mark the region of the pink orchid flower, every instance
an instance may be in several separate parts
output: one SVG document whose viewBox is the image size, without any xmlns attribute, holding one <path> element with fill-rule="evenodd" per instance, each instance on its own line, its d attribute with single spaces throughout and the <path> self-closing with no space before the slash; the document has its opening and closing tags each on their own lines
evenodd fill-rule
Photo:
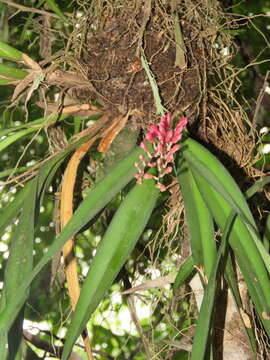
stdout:
<svg viewBox="0 0 270 360">
<path fill-rule="evenodd" d="M 142 179 L 155 179 L 157 183 L 156 187 L 162 192 L 167 189 L 165 185 L 161 183 L 161 179 L 167 174 L 171 173 L 173 169 L 171 165 L 174 159 L 174 155 L 180 148 L 179 142 L 182 136 L 182 132 L 187 124 L 188 120 L 187 118 L 181 118 L 173 130 L 171 127 L 172 114 L 168 113 L 160 119 L 160 125 L 151 125 L 148 132 L 144 138 L 153 145 L 154 152 L 151 154 L 145 142 L 143 141 L 140 146 L 146 153 L 148 157 L 147 161 L 143 155 L 139 155 L 140 162 L 134 163 L 138 170 L 138 173 L 134 175 L 137 180 L 137 184 L 142 184 Z M 145 173 L 146 167 L 157 168 L 157 175 L 155 176 L 151 174 Z"/>
</svg>

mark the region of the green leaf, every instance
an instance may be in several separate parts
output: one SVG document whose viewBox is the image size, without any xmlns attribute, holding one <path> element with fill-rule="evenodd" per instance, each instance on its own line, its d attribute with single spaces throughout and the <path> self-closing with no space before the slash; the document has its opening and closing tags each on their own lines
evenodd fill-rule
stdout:
<svg viewBox="0 0 270 360">
<path fill-rule="evenodd" d="M 110 173 L 103 178 L 88 195 L 83 201 L 75 212 L 72 218 L 65 227 L 60 235 L 55 240 L 46 253 L 35 267 L 32 272 L 28 274 L 21 286 L 17 290 L 16 295 L 1 314 L 0 319 L 0 338 L 2 329 L 11 324 L 15 318 L 19 310 L 19 306 L 26 290 L 30 285 L 32 281 L 39 272 L 50 260 L 54 255 L 64 244 L 67 240 L 81 230 L 103 207 L 107 205 L 120 190 L 131 181 L 137 170 L 133 164 L 138 160 L 138 155 L 143 153 L 143 149 L 137 148 L 123 160 L 112 169 Z"/>
<path fill-rule="evenodd" d="M 0 85 L 9 85 L 14 81 L 12 79 L 8 79 L 0 78 Z"/>
<path fill-rule="evenodd" d="M 2 140 L 0 142 L 0 151 L 4 150 L 6 148 L 12 144 L 19 139 L 33 132 L 38 131 L 38 128 L 36 128 L 32 127 L 24 130 L 19 131 L 6 137 Z"/>
<path fill-rule="evenodd" d="M 195 271 L 196 271 L 193 264 L 193 260 L 192 256 L 189 256 L 181 265 L 178 272 L 173 285 L 173 291 L 175 295 L 177 289 L 181 287 L 184 282 L 193 275 L 194 275 Z"/>
<path fill-rule="evenodd" d="M 246 191 L 245 195 L 246 199 L 249 199 L 258 192 L 266 185 L 270 183 L 270 176 L 266 176 L 260 181 L 258 181 L 254 184 Z"/>
<path fill-rule="evenodd" d="M 1 311 L 5 312 L 14 298 L 14 292 L 17 297 L 17 290 L 25 281 L 31 272 L 32 269 L 27 268 L 29 262 L 23 252 L 29 250 L 30 243 L 33 239 L 33 231 L 32 227 L 34 219 L 36 216 L 35 210 L 40 208 L 44 194 L 51 182 L 60 164 L 72 149 L 71 148 L 51 159 L 43 165 L 36 177 L 28 183 L 6 210 L 7 214 L 4 213 L 1 219 L 1 229 L 4 229 L 7 224 L 14 218 L 21 208 L 21 214 L 19 219 L 19 223 L 14 235 L 14 241 L 11 242 L 10 255 L 5 275 L 4 290 L 1 299 Z M 20 334 L 18 327 L 21 323 L 21 318 L 23 315 L 23 306 L 28 293 L 28 288 L 25 288 L 18 299 L 16 306 L 16 312 L 9 318 L 3 321 L 0 331 L 0 351 L 4 349 L 9 330 L 13 333 L 9 337 L 15 341 L 16 336 Z M 22 268 L 24 264 L 27 269 L 24 273 Z M 9 291 L 10 288 L 17 288 L 13 292 Z M 10 345 L 11 350 L 17 346 Z M 23 262 L 22 266 L 19 266 L 21 260 Z M 31 249 L 31 257 L 33 252 Z M 12 331 L 15 325 L 14 332 Z M 5 353 L 0 352 L 1 355 Z"/>
<path fill-rule="evenodd" d="M 4 150 L 6 148 L 15 142 L 19 139 L 33 132 L 35 132 L 47 125 L 54 123 L 56 120 L 60 121 L 68 117 L 68 115 L 64 114 L 65 115 L 57 116 L 55 115 L 42 118 L 35 120 L 30 123 L 26 123 L 9 129 L 5 129 L 0 131 L 0 137 L 4 137 L 5 135 L 5 138 L 0 141 L 0 151 Z"/>
<path fill-rule="evenodd" d="M 255 305 L 256 309 L 267 332 L 270 336 L 270 295 L 268 290 L 270 286 L 269 275 L 266 270 L 266 266 L 268 267 L 268 259 L 262 249 L 255 222 L 249 209 L 242 193 L 230 175 L 220 162 L 205 148 L 193 140 L 189 139 L 185 142 L 186 146 L 183 152 L 189 164 L 199 189 L 216 222 L 222 231 L 224 230 L 226 221 L 232 210 L 237 214 L 229 240 L 231 246 L 235 254 L 242 273 L 247 283 L 250 294 Z"/>
<path fill-rule="evenodd" d="M 9 249 L 9 256 L 5 270 L 4 279 L 4 288 L 1 299 L 1 304 L 0 309 L 2 309 L 9 303 L 16 293 L 18 288 L 24 280 L 27 275 L 32 271 L 33 261 L 34 226 L 35 220 L 35 213 L 37 197 L 37 178 L 28 183 L 25 193 L 24 201 L 19 219 L 19 222 L 13 235 Z M 22 338 L 22 324 L 25 311 L 21 310 L 10 330 L 6 329 L 5 335 L 1 334 L 0 347 L 0 353 L 3 355 L 7 351 L 6 346 L 6 336 L 8 333 L 8 359 L 14 359 L 17 353 L 20 349 Z M 20 308 L 22 307 L 28 295 L 26 291 L 21 301 Z"/>
<path fill-rule="evenodd" d="M 57 4 L 54 0 L 46 0 L 46 1 L 48 5 L 55 14 L 59 16 L 59 18 L 60 18 L 64 21 L 68 23 L 70 23 L 70 21 L 68 19 L 60 9 Z"/>
<path fill-rule="evenodd" d="M 203 300 L 200 310 L 197 323 L 193 341 L 191 360 L 203 360 L 207 349 L 211 327 L 211 323 L 213 312 L 214 303 L 216 290 L 217 278 L 218 271 L 221 259 L 225 257 L 225 255 L 227 244 L 227 240 L 231 231 L 232 225 L 235 218 L 235 214 L 233 211 L 228 218 L 225 227 L 224 231 L 222 235 L 221 242 L 220 246 L 218 250 L 214 265 L 213 265 L 208 284 L 205 289 Z"/>
<path fill-rule="evenodd" d="M 81 292 L 66 338 L 62 356 L 62 360 L 67 360 L 74 344 L 92 314 L 105 294 L 109 289 L 113 281 L 124 264 L 144 229 L 150 217 L 160 191 L 155 186 L 155 180 L 145 180 L 142 185 L 136 185 L 129 193 L 120 206 L 113 218 L 99 246 L 84 283 Z"/>
<path fill-rule="evenodd" d="M 13 79 L 23 79 L 27 74 L 28 76 L 28 72 L 24 70 L 12 67 L 10 67 L 0 63 L 0 79 L 1 77 L 2 76 Z"/>
<path fill-rule="evenodd" d="M 267 272 L 265 266 L 250 232 L 239 216 L 237 216 L 231 233 L 229 239 L 230 244 L 233 250 L 242 273 L 248 287 L 249 292 L 254 303 L 257 311 L 266 329 L 270 332 L 270 324 L 267 315 L 270 309 L 270 303 L 269 294 L 267 290 L 270 286 Z M 220 194 L 215 191 L 204 179 L 197 174 L 195 177 L 199 188 L 216 222 L 222 231 L 223 231 L 228 214 L 232 209 Z"/>
<path fill-rule="evenodd" d="M 212 217 L 199 191 L 196 183 L 191 172 L 188 167 L 185 160 L 181 159 L 178 169 L 178 177 L 184 202 L 185 213 L 187 221 L 188 231 L 191 246 L 194 265 L 199 268 L 203 269 L 207 277 L 209 277 L 216 255 L 215 235 Z"/>
<path fill-rule="evenodd" d="M 1 305 L 0 310 L 4 311 L 9 304 L 19 286 L 31 272 L 32 268 L 32 261 L 29 269 L 30 262 L 23 253 L 33 256 L 34 226 L 35 210 L 39 208 L 46 190 L 50 184 L 55 173 L 66 156 L 72 149 L 72 147 L 54 158 L 53 158 L 43 165 L 38 174 L 34 179 L 29 182 L 21 192 L 16 200 L 15 204 L 11 203 L 8 219 L 14 218 L 19 210 L 21 202 L 23 202 L 19 223 L 14 235 L 14 241 L 11 242 L 10 255 L 5 273 L 4 290 L 1 299 Z M 8 333 L 9 345 L 10 349 L 7 360 L 13 360 L 20 352 L 20 346 L 22 338 L 21 334 L 23 317 L 24 312 L 23 307 L 28 294 L 27 288 L 17 305 L 18 315 L 11 319 L 5 322 L 0 330 L 0 353 L 4 354 L 6 347 L 7 332 Z M 31 243 L 31 252 L 29 249 Z M 23 265 L 26 269 L 24 272 Z M 22 263 L 20 267 L 20 260 Z"/>
<path fill-rule="evenodd" d="M 6 228 L 15 218 L 18 214 L 24 201 L 26 194 L 26 189 L 24 188 L 18 192 L 15 196 L 13 201 L 3 208 L 0 209 L 0 220 L 1 218 L 0 225 L 0 237 L 2 236 Z"/>
<path fill-rule="evenodd" d="M 265 248 L 269 255 L 270 245 L 270 214 L 268 214 L 266 222 L 265 229 L 263 237 L 263 243 Z"/>
<path fill-rule="evenodd" d="M 0 57 L 2 57 L 9 60 L 18 61 L 22 61 L 22 53 L 16 49 L 5 43 L 1 41 L 0 42 Z"/>
<path fill-rule="evenodd" d="M 8 135 L 11 133 L 19 132 L 17 131 L 19 130 L 32 127 L 36 129 L 36 130 L 42 127 L 50 125 L 57 121 L 61 121 L 67 118 L 69 115 L 64 114 L 62 115 L 56 115 L 44 117 L 35 120 L 30 122 L 24 123 L 20 125 L 9 128 L 4 129 L 0 131 L 0 137 Z"/>
<path fill-rule="evenodd" d="M 234 210 L 248 222 L 257 230 L 256 224 L 244 197 L 242 193 L 232 177 L 222 164 L 218 161 L 214 155 L 196 141 L 190 138 L 189 138 L 183 143 L 188 146 L 185 148 L 183 152 L 185 158 L 191 167 L 197 173 L 201 175 L 217 192 L 221 194 L 224 199 L 229 203 Z"/>
</svg>

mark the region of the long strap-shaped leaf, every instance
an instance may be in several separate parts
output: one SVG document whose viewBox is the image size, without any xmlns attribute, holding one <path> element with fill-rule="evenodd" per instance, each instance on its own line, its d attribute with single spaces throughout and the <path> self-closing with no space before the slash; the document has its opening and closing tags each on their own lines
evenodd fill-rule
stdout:
<svg viewBox="0 0 270 360">
<path fill-rule="evenodd" d="M 0 56 L 9 60 L 18 61 L 22 61 L 22 53 L 18 50 L 5 43 L 1 41 L 0 42 Z"/>
<path fill-rule="evenodd" d="M 67 334 L 62 357 L 62 360 L 67 360 L 74 344 L 95 309 L 103 297 L 110 287 L 113 281 L 126 261 L 129 255 L 143 231 L 153 210 L 159 191 L 155 186 L 154 180 L 147 180 L 141 185 L 136 185 L 129 193 L 120 206 L 113 218 L 103 238 L 92 263 L 81 291 L 80 297 Z"/>
<path fill-rule="evenodd" d="M 196 183 L 190 170 L 187 165 L 186 161 L 182 159 L 180 168 L 178 170 L 178 178 L 181 186 L 181 190 L 184 202 L 185 213 L 187 218 L 188 232 L 191 246 L 194 265 L 201 269 L 205 274 L 208 279 L 216 256 L 216 250 L 214 229 L 212 217 L 199 191 Z"/>
<path fill-rule="evenodd" d="M 35 218 L 35 212 L 37 192 L 37 178 L 28 184 L 20 217 L 19 218 L 19 223 L 14 233 L 11 241 L 11 245 L 9 249 L 10 253 L 5 271 L 4 282 L 4 290 L 1 299 L 1 308 L 8 304 L 16 294 L 17 289 L 28 273 L 32 271 L 33 261 L 34 226 Z M 8 352 L 8 359 L 19 359 L 18 355 L 21 351 L 22 331 L 22 326 L 24 311 L 22 310 L 17 317 L 10 330 L 0 337 L 0 350 L 1 358 L 5 359 Z M 8 348 L 6 347 L 7 335 L 8 333 Z M 23 303 L 27 297 L 26 293 Z"/>
<path fill-rule="evenodd" d="M 190 256 L 181 264 L 174 282 L 173 286 L 173 290 L 174 294 L 176 293 L 177 289 L 181 287 L 185 282 L 187 279 L 191 278 L 195 275 L 195 271 L 193 263 L 193 259 L 192 256 Z"/>
<path fill-rule="evenodd" d="M 232 224 L 235 218 L 235 214 L 232 212 L 228 218 L 225 227 L 224 232 L 222 236 L 221 243 L 214 263 L 211 272 L 208 284 L 205 291 L 197 323 L 194 337 L 192 349 L 191 360 L 203 360 L 206 352 L 210 333 L 210 327 L 213 313 L 213 309 L 215 297 L 217 280 L 216 280 L 221 259 L 225 254 L 227 242 L 232 226 Z"/>
<path fill-rule="evenodd" d="M 25 188 L 24 188 L 18 192 L 15 196 L 12 202 L 0 210 L 0 220 L 1 218 L 0 225 L 0 235 L 1 237 L 6 228 L 15 218 L 19 212 L 21 208 L 23 202 L 25 198 L 26 194 Z"/>
<path fill-rule="evenodd" d="M 0 64 L 0 78 L 5 77 L 5 78 L 18 79 L 22 79 L 29 74 L 28 73 L 27 71 L 23 70 L 16 68 L 9 67 L 3 64 Z"/>
<path fill-rule="evenodd" d="M 237 214 L 241 216 L 257 230 L 256 224 L 244 197 L 238 186 L 232 177 L 219 160 L 203 146 L 196 141 L 190 138 L 189 138 L 184 142 L 183 149 L 183 153 L 185 158 L 194 171 L 199 174 L 230 204 Z"/>
<path fill-rule="evenodd" d="M 229 240 L 231 246 L 236 256 L 243 275 L 247 283 L 250 294 L 255 304 L 259 316 L 269 336 L 270 334 L 270 296 L 269 291 L 270 285 L 269 278 L 263 258 L 257 245 L 259 239 L 254 219 L 253 218 L 242 193 L 230 175 L 220 162 L 206 149 L 192 139 L 187 140 L 185 149 L 183 153 L 189 164 L 202 195 L 215 220 L 222 230 L 224 230 L 227 219 L 232 210 L 238 215 L 234 223 L 233 227 Z M 258 241 L 253 241 L 255 236 Z"/>
<path fill-rule="evenodd" d="M 270 310 L 269 288 L 270 288 L 269 278 L 262 258 L 257 248 L 252 235 L 247 228 L 241 219 L 237 216 L 229 238 L 229 241 L 236 257 L 242 273 L 247 285 L 252 299 L 255 305 L 257 311 L 268 333 L 270 334 L 270 323 L 268 319 L 268 315 Z M 232 210 L 223 198 L 207 184 L 203 178 L 197 175 L 195 177 L 199 187 L 202 192 L 215 220 L 221 229 L 222 231 L 225 225 L 224 222 L 229 216 L 228 211 Z"/>
<path fill-rule="evenodd" d="M 73 150 L 74 146 L 69 149 L 49 160 L 42 166 L 39 172 L 38 179 L 38 188 L 37 193 L 42 195 L 42 191 L 46 185 L 50 184 L 51 180 L 61 163 L 69 153 L 69 152 Z M 6 228 L 15 218 L 20 210 L 26 195 L 26 190 L 28 185 L 25 187 L 16 194 L 14 200 L 4 208 L 0 210 L 0 236 L 2 235 Z"/>
<path fill-rule="evenodd" d="M 53 124 L 56 120 L 61 121 L 68 117 L 70 115 L 64 114 L 63 114 L 59 116 L 57 115 L 51 115 L 34 120 L 30 122 L 23 123 L 17 126 L 14 126 L 10 128 L 7 128 L 0 130 L 0 137 L 2 137 L 6 135 L 14 134 L 20 130 L 24 129 L 33 128 L 31 127 L 38 129 L 50 125 L 48 124 Z"/>
<path fill-rule="evenodd" d="M 136 171 L 134 164 L 138 159 L 138 157 L 143 151 L 142 149 L 138 148 L 129 155 L 111 170 L 109 174 L 104 177 L 88 195 L 77 209 L 72 218 L 60 234 L 49 248 L 47 252 L 33 270 L 25 279 L 21 286 L 17 289 L 16 296 L 7 305 L 5 309 L 0 315 L 0 336 L 2 331 L 10 326 L 15 318 L 19 310 L 19 306 L 24 296 L 25 292 L 30 285 L 32 281 L 39 272 L 50 260 L 54 255 L 64 244 L 69 238 L 73 236 L 79 231 L 123 188 L 126 184 L 130 182 Z"/>
<path fill-rule="evenodd" d="M 46 162 L 41 168 L 37 176 L 26 185 L 18 194 L 13 201 L 5 210 L 1 215 L 0 231 L 3 231 L 8 224 L 15 218 L 21 209 L 21 214 L 19 220 L 19 224 L 15 231 L 11 244 L 10 253 L 10 257 L 8 261 L 7 269 L 8 273 L 6 273 L 4 287 L 8 284 L 8 289 L 13 282 L 19 280 L 14 287 L 16 291 L 16 298 L 14 295 L 15 291 L 6 300 L 6 291 L 4 291 L 1 298 L 0 311 L 5 312 L 15 298 L 17 299 L 17 303 L 15 312 L 3 322 L 0 328 L 0 349 L 4 349 L 4 343 L 8 332 L 13 322 L 24 303 L 27 297 L 27 288 L 21 292 L 19 298 L 17 298 L 17 289 L 25 281 L 31 272 L 32 268 L 28 269 L 29 261 L 25 261 L 19 267 L 20 261 L 13 266 L 12 258 L 18 256 L 23 260 L 23 252 L 28 250 L 27 241 L 20 242 L 26 235 L 26 240 L 31 241 L 33 228 L 32 223 L 36 217 L 36 211 L 41 205 L 45 191 L 51 183 L 53 177 L 59 166 L 75 145 L 70 148 Z M 27 271 L 22 270 L 23 265 Z M 10 274 L 10 266 L 12 269 L 12 274 Z M 5 356 L 0 352 L 3 357 Z M 32 257 L 32 249 L 31 254 Z"/>
<path fill-rule="evenodd" d="M 5 272 L 4 290 L 1 297 L 1 302 L 0 311 L 8 307 L 19 287 L 32 270 L 32 265 L 34 234 L 34 225 L 36 217 L 36 209 L 40 207 L 45 192 L 58 168 L 71 149 L 69 149 L 44 164 L 39 173 L 34 179 L 30 181 L 9 206 L 1 221 L 3 224 L 3 228 L 15 217 L 21 208 L 21 214 L 19 218 L 19 224 L 16 229 L 12 239 L 10 249 L 10 254 Z M 27 289 L 22 293 L 17 305 L 17 309 L 13 317 L 4 322 L 0 330 L 0 354 L 4 360 L 7 355 L 6 343 L 8 338 L 9 351 L 7 359 L 20 359 L 20 344 L 22 336 L 22 323 L 24 311 L 23 307 L 28 295 Z"/>
<path fill-rule="evenodd" d="M 210 260 L 211 269 L 216 257 L 216 249 L 214 241 L 214 234 L 208 231 L 209 227 L 209 218 L 213 219 L 209 210 L 204 201 L 197 193 L 199 190 L 191 172 L 188 168 L 186 161 L 180 161 L 181 166 L 178 169 L 178 177 L 181 185 L 181 189 L 184 201 L 190 239 L 191 240 L 192 254 L 193 259 L 197 258 L 193 255 L 194 249 L 202 255 L 203 265 L 205 262 L 205 268 L 207 271 L 207 260 Z M 234 288 L 233 277 L 231 273 L 229 279 L 229 284 L 232 288 L 233 293 L 237 298 L 238 292 L 237 294 L 238 288 Z M 245 328 L 249 337 L 253 349 L 254 351 L 254 339 L 251 329 Z M 241 298 L 240 300 L 236 298 L 237 304 L 241 308 Z M 253 193 L 253 189 L 247 193 L 250 197 Z M 194 262 L 198 267 L 198 264 L 195 260 Z M 228 265 L 225 270 L 227 274 Z M 206 271 L 208 278 L 210 274 Z"/>
</svg>

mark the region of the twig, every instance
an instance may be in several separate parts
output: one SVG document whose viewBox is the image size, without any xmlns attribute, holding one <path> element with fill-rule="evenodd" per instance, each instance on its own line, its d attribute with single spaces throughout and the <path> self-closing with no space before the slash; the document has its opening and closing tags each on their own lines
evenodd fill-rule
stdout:
<svg viewBox="0 0 270 360">
<path fill-rule="evenodd" d="M 40 349 L 45 351 L 51 355 L 55 356 L 55 355 L 60 357 L 63 351 L 63 346 L 57 346 L 48 342 L 37 335 L 33 335 L 33 334 L 26 330 L 23 330 L 23 335 L 24 339 L 32 344 L 36 347 Z M 97 350 L 93 350 L 94 353 L 104 357 L 105 358 L 109 360 L 113 360 L 114 358 L 108 354 L 106 352 Z M 53 338 L 56 340 L 63 342 L 63 341 L 64 340 L 48 331 L 42 331 L 42 333 L 49 335 L 53 335 Z M 75 354 L 73 351 L 70 358 L 70 360 L 72 360 L 72 355 L 74 359 L 75 358 Z M 83 348 L 83 346 L 79 344 L 75 345 L 79 348 Z"/>
<path fill-rule="evenodd" d="M 267 71 L 266 75 L 265 76 L 263 85 L 261 89 L 258 97 L 256 102 L 256 106 L 252 122 L 255 127 L 256 125 L 256 121 L 259 111 L 261 107 L 261 104 L 265 95 L 265 90 L 267 85 L 269 74 L 270 76 L 270 71 Z"/>
<path fill-rule="evenodd" d="M 47 341 L 43 339 L 36 335 L 31 334 L 29 331 L 25 330 L 23 330 L 23 335 L 26 341 L 30 342 L 32 344 L 38 348 L 43 350 L 52 355 L 60 357 L 62 353 L 63 347 L 61 346 L 56 346 L 51 344 Z"/>
<path fill-rule="evenodd" d="M 140 56 L 141 48 L 143 48 L 142 44 L 143 42 L 144 33 L 146 28 L 146 26 L 150 18 L 152 6 L 152 2 L 151 0 L 147 0 L 144 5 L 143 18 L 141 26 L 138 33 L 139 35 L 139 39 L 136 52 L 136 56 L 138 57 Z"/>
<path fill-rule="evenodd" d="M 215 88 L 217 88 L 223 84 L 224 83 L 233 78 L 237 76 L 242 72 L 246 70 L 251 67 L 253 67 L 257 65 L 260 65 L 265 63 L 270 62 L 270 59 L 264 59 L 264 60 L 253 62 L 249 64 L 248 63 L 245 67 L 241 68 L 237 71 L 216 85 Z"/>
<path fill-rule="evenodd" d="M 26 12 L 30 12 L 39 14 L 53 17 L 59 19 L 59 16 L 53 13 L 45 11 L 46 10 L 41 10 L 34 8 L 28 7 L 21 5 L 9 0 L 1 0 L 2 3 L 6 3 L 8 5 L 16 8 L 22 11 Z"/>
<path fill-rule="evenodd" d="M 148 340 L 144 334 L 143 330 L 137 315 L 135 306 L 134 301 L 134 295 L 129 295 L 127 299 L 128 306 L 130 313 L 132 319 L 140 336 L 146 355 L 146 356 L 148 360 L 152 359 L 152 353 L 150 345 Z"/>
</svg>

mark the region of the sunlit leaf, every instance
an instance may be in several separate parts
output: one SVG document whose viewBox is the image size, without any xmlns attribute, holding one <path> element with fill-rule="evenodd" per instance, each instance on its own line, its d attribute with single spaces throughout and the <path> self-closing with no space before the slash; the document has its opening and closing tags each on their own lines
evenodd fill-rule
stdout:
<svg viewBox="0 0 270 360">
<path fill-rule="evenodd" d="M 16 68 L 13 68 L 0 63 L 0 79 L 2 75 L 3 76 L 12 79 L 23 79 L 26 75 L 27 77 L 28 73 L 27 71 Z"/>
<path fill-rule="evenodd" d="M 7 58 L 5 59 L 16 61 L 22 61 L 22 53 L 16 49 L 5 43 L 1 41 L 0 42 L 0 57 Z"/>
</svg>

